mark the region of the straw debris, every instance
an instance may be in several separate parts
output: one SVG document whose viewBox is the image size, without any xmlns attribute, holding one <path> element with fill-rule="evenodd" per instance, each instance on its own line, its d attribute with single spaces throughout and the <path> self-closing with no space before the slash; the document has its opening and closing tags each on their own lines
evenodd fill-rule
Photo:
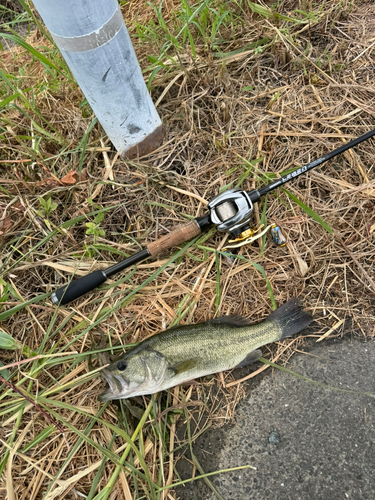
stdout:
<svg viewBox="0 0 375 500">
<path fill-rule="evenodd" d="M 0 317 L 2 329 L 23 345 L 23 352 L 0 351 L 3 365 L 40 354 L 76 351 L 71 356 L 44 358 L 0 372 L 39 405 L 33 405 L 3 383 L 0 398 L 1 427 L 0 496 L 32 500 L 94 498 L 105 489 L 105 498 L 174 498 L 175 458 L 209 426 L 229 422 L 246 390 L 235 372 L 205 378 L 197 385 L 178 388 L 164 394 L 103 406 L 96 401 L 102 385 L 97 370 L 101 330 L 114 356 L 123 352 L 122 346 L 136 343 L 175 323 L 197 323 L 219 315 L 240 314 L 259 321 L 273 310 L 266 279 L 253 264 L 263 267 L 278 305 L 301 294 L 316 320 L 315 338 L 322 341 L 349 332 L 365 340 L 375 335 L 374 297 L 375 219 L 375 142 L 370 140 L 267 197 L 255 210 L 255 222 L 280 224 L 290 243 L 281 249 L 268 240 L 239 249 L 235 260 L 214 251 L 224 249 L 228 235 L 208 232 L 177 258 L 175 252 L 139 266 L 71 305 L 57 310 L 46 295 L 63 284 L 73 275 L 80 276 L 124 259 L 179 224 L 204 213 L 206 203 L 222 189 L 240 185 L 247 190 L 263 185 L 282 173 L 307 163 L 374 128 L 375 90 L 375 5 L 367 1 L 322 1 L 316 11 L 309 10 L 310 2 L 285 0 L 276 8 L 262 1 L 263 15 L 252 10 L 251 2 L 211 1 L 205 20 L 199 11 L 194 18 L 202 29 L 191 23 L 185 1 L 165 0 L 161 9 L 134 0 L 121 7 L 143 71 L 168 133 L 164 145 L 148 157 L 127 162 L 116 154 L 59 54 L 39 28 L 28 35 L 26 42 L 60 70 L 47 65 L 23 47 L 14 46 L 2 54 L 0 92 L 2 103 L 0 169 Z M 264 357 L 283 365 L 305 341 L 299 336 L 262 349 Z M 192 435 L 176 432 L 178 422 L 189 421 Z M 41 408 L 64 429 L 64 434 L 37 409 Z M 256 365 L 251 378 L 268 367 Z"/>
</svg>

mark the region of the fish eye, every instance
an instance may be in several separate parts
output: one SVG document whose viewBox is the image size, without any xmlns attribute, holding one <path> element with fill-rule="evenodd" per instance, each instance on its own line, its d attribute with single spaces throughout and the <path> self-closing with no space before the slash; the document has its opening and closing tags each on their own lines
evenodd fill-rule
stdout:
<svg viewBox="0 0 375 500">
<path fill-rule="evenodd" d="M 117 366 L 118 370 L 123 371 L 127 368 L 127 363 L 124 361 L 119 361 L 117 364 Z"/>
</svg>

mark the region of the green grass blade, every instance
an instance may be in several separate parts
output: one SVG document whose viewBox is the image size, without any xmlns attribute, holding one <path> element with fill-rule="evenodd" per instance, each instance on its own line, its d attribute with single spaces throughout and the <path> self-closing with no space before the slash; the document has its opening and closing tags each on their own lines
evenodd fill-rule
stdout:
<svg viewBox="0 0 375 500">
<path fill-rule="evenodd" d="M 43 499 L 44 500 L 47 496 L 63 473 L 66 468 L 69 464 L 74 456 L 78 451 L 84 442 L 84 439 L 79 438 L 72 448 L 60 470 L 55 476 L 51 483 L 48 487 Z M 89 434 L 96 422 L 94 419 L 91 419 L 88 425 L 84 431 L 83 430 L 84 434 Z M 98 411 L 97 416 L 99 416 L 103 413 L 107 406 L 105 403 Z"/>
<path fill-rule="evenodd" d="M 97 496 L 92 500 L 107 500 L 112 491 L 122 467 L 126 460 L 131 448 L 130 443 L 129 443 L 122 456 L 120 460 L 120 464 L 116 468 L 111 478 L 106 486 L 99 495 L 101 496 Z M 152 401 L 150 401 L 131 439 L 133 444 L 139 433 L 141 432 L 150 413 L 152 408 Z M 155 492 L 154 484 L 150 477 L 148 477 L 148 484 L 150 488 L 151 499 L 156 499 Z M 102 492 L 106 492 L 103 494 L 102 496 Z M 129 464 L 129 462 L 126 463 Z"/>
<path fill-rule="evenodd" d="M 20 349 L 20 344 L 16 341 L 7 333 L 1 330 L 0 331 L 0 349 L 13 350 Z"/>
<path fill-rule="evenodd" d="M 2 274 L 10 273 L 8 272 L 15 267 L 41 246 L 48 242 L 48 241 L 61 232 L 61 229 L 68 229 L 76 224 L 80 222 L 86 221 L 89 217 L 97 215 L 100 212 L 106 212 L 126 205 L 126 201 L 124 203 L 107 207 L 102 209 L 91 212 L 85 215 L 79 216 L 71 220 L 67 220 L 42 239 L 33 247 L 20 258 L 17 260 L 7 268 L 5 270 L 6 260 L 3 264 L 0 269 L 3 270 Z M 41 299 L 45 296 L 40 296 Z M 46 297 L 49 294 L 45 294 Z"/>
<path fill-rule="evenodd" d="M 14 101 L 20 95 L 18 92 L 9 96 L 0 102 L 0 109 L 1 109 L 5 107 L 10 103 Z"/>
<path fill-rule="evenodd" d="M 53 39 L 40 21 L 37 16 L 35 16 L 33 12 L 28 5 L 25 0 L 18 0 L 18 1 L 22 6 L 23 8 L 33 20 L 35 24 L 40 31 L 50 42 L 54 44 L 54 40 Z"/>
<path fill-rule="evenodd" d="M 263 17 L 273 17 L 273 12 L 269 9 L 258 4 L 249 1 L 247 2 L 251 10 L 255 13 Z"/>
<path fill-rule="evenodd" d="M 62 73 L 61 69 L 54 64 L 50 60 L 37 50 L 26 42 L 24 39 L 17 35 L 13 35 L 5 33 L 1 33 L 2 37 L 11 41 L 19 45 L 25 49 L 34 57 L 38 60 L 44 65 L 51 68 L 56 70 L 57 72 Z"/>
<path fill-rule="evenodd" d="M 325 384 L 321 382 L 311 379 L 279 365 L 262 357 L 258 359 L 265 364 L 296 377 L 305 381 L 312 384 L 322 388 L 328 390 L 356 395 L 363 395 L 375 398 L 375 394 L 370 392 L 362 392 L 349 389 L 345 389 L 339 388 Z"/>
<path fill-rule="evenodd" d="M 100 465 L 96 475 L 95 476 L 89 493 L 86 499 L 87 500 L 93 500 L 94 495 L 99 483 L 103 473 L 105 465 L 107 461 L 107 457 L 103 457 L 102 462 Z M 116 433 L 113 433 L 111 440 L 108 447 L 111 449 L 115 441 L 116 437 Z"/>
<path fill-rule="evenodd" d="M 294 202 L 304 210 L 307 214 L 324 228 L 328 233 L 333 234 L 333 232 L 330 226 L 315 212 L 310 208 L 307 206 L 294 195 L 290 192 L 284 188 L 281 188 Z"/>
<path fill-rule="evenodd" d="M 195 477 L 184 480 L 174 483 L 171 485 L 162 487 L 157 490 L 159 492 L 163 491 L 167 489 L 175 488 L 177 486 L 191 482 L 192 482 L 199 479 L 204 479 L 205 477 L 209 477 L 215 475 L 222 474 L 220 473 L 232 472 L 245 469 L 251 469 L 256 470 L 256 468 L 250 465 L 245 465 L 237 467 L 233 468 L 227 469 L 222 469 L 217 471 L 196 476 Z M 145 498 L 146 497 L 140 497 L 138 500 Z"/>
<path fill-rule="evenodd" d="M 110 460 L 116 465 L 120 467 L 119 471 L 128 467 L 130 470 L 134 470 L 141 478 L 145 480 L 147 476 L 131 465 L 129 463 L 123 464 L 116 454 L 106 448 L 90 438 L 83 432 L 78 429 L 72 424 L 56 412 L 48 407 L 48 411 L 55 419 L 60 421 L 63 426 L 74 433 L 84 441 Z M 141 455 L 134 443 L 129 437 L 126 439 L 130 445 L 127 449 L 133 449 L 142 465 L 142 463 L 147 471 L 147 468 Z M 107 425 L 112 428 L 116 431 L 120 431 L 119 434 L 124 438 L 124 433 L 118 428 L 112 425 Z M 86 414 L 92 421 L 95 417 L 88 413 L 80 411 L 80 413 Z M 96 419 L 102 423 L 109 424 L 101 419 Z M 71 406 L 71 411 L 77 411 L 76 408 Z M 51 404 L 53 401 L 49 401 Z"/>
<path fill-rule="evenodd" d="M 299 21 L 284 15 L 275 12 L 268 8 L 266 8 L 258 4 L 248 1 L 248 4 L 251 10 L 262 17 L 270 18 L 279 19 L 292 22 L 294 23 Z"/>
<path fill-rule="evenodd" d="M 269 293 L 270 298 L 273 310 L 277 310 L 277 307 L 272 288 L 272 286 L 268 278 L 264 269 L 261 265 L 251 261 L 248 259 L 244 257 L 239 255 L 221 252 L 220 252 L 222 255 L 236 258 L 248 262 L 262 275 L 266 282 L 267 289 Z"/>
<path fill-rule="evenodd" d="M 225 257 L 232 257 L 236 259 L 244 261 L 249 263 L 262 275 L 266 282 L 267 289 L 269 293 L 270 298 L 273 310 L 277 310 L 277 307 L 272 288 L 271 284 L 268 278 L 264 269 L 261 265 L 254 262 L 248 259 L 243 256 L 226 252 L 221 251 L 208 247 L 203 246 L 201 245 L 197 245 L 200 249 L 218 253 Z"/>
<path fill-rule="evenodd" d="M 265 229 L 267 226 L 267 194 L 264 198 L 263 205 L 262 214 L 260 220 L 260 224 L 264 226 Z M 260 255 L 262 255 L 264 251 L 267 235 L 267 233 L 263 235 L 262 239 L 262 243 L 260 253 Z"/>
<path fill-rule="evenodd" d="M 89 135 L 93 129 L 96 124 L 98 123 L 98 118 L 94 117 L 83 137 L 79 146 L 79 148 L 83 148 L 81 149 L 81 153 L 78 171 L 79 175 L 79 179 L 81 179 L 81 175 L 85 154 Z"/>
<path fill-rule="evenodd" d="M 14 425 L 12 433 L 8 442 L 8 445 L 11 447 L 13 444 L 16 436 L 21 424 L 24 410 L 24 409 L 23 405 L 18 412 L 18 414 L 16 422 Z M 7 449 L 2 458 L 0 464 L 0 476 L 2 476 L 2 474 L 7 464 L 7 461 L 9 457 L 10 451 L 11 450 Z"/>
<path fill-rule="evenodd" d="M 219 309 L 221 302 L 221 296 L 220 275 L 220 263 L 219 254 L 217 251 L 215 254 L 216 275 L 216 284 L 215 305 L 215 313 L 217 313 Z"/>
<path fill-rule="evenodd" d="M 21 450 L 22 453 L 25 453 L 32 449 L 35 445 L 36 446 L 42 442 L 47 438 L 48 438 L 51 433 L 55 430 L 56 430 L 55 426 L 52 424 L 46 428 L 41 431 L 36 437 Z"/>
<path fill-rule="evenodd" d="M 11 378 L 12 374 L 6 369 L 1 369 L 5 366 L 0 360 L 0 374 L 5 380 L 9 380 Z"/>
<path fill-rule="evenodd" d="M 42 300 L 49 297 L 50 296 L 52 292 L 48 292 L 48 293 L 43 294 L 33 298 L 12 308 L 7 311 L 0 313 L 0 322 L 5 320 L 6 319 L 7 319 L 21 310 L 29 305 Z"/>
</svg>

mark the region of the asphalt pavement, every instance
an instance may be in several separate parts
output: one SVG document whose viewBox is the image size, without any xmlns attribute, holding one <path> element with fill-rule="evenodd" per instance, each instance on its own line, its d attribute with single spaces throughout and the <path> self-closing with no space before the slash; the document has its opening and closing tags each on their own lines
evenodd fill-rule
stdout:
<svg viewBox="0 0 375 500">
<path fill-rule="evenodd" d="M 311 344 L 308 348 L 308 354 L 295 354 L 288 368 L 300 374 L 333 387 L 357 392 L 352 394 L 322 388 L 278 370 L 270 371 L 251 389 L 247 398 L 240 403 L 233 424 L 210 430 L 195 442 L 194 451 L 205 472 L 209 472 L 248 464 L 256 468 L 227 473 L 211 477 L 212 482 L 225 500 L 269 500 L 375 500 L 375 398 L 360 393 L 368 392 L 375 393 L 375 342 L 345 339 Z M 177 489 L 179 500 L 213 500 L 217 498 L 202 481 L 198 480 Z M 181 460 L 178 469 L 183 479 L 191 477 L 191 469 L 186 461 Z"/>
</svg>

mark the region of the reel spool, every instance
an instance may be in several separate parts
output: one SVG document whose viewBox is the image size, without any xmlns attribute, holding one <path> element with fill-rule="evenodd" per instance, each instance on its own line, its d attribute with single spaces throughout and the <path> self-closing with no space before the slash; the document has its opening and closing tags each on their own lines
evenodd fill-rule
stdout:
<svg viewBox="0 0 375 500">
<path fill-rule="evenodd" d="M 249 228 L 248 223 L 250 220 L 253 209 L 253 203 L 248 192 L 235 188 L 227 191 L 215 197 L 208 205 L 212 223 L 216 225 L 217 230 L 223 232 L 230 232 L 234 237 L 238 236 Z"/>
</svg>

